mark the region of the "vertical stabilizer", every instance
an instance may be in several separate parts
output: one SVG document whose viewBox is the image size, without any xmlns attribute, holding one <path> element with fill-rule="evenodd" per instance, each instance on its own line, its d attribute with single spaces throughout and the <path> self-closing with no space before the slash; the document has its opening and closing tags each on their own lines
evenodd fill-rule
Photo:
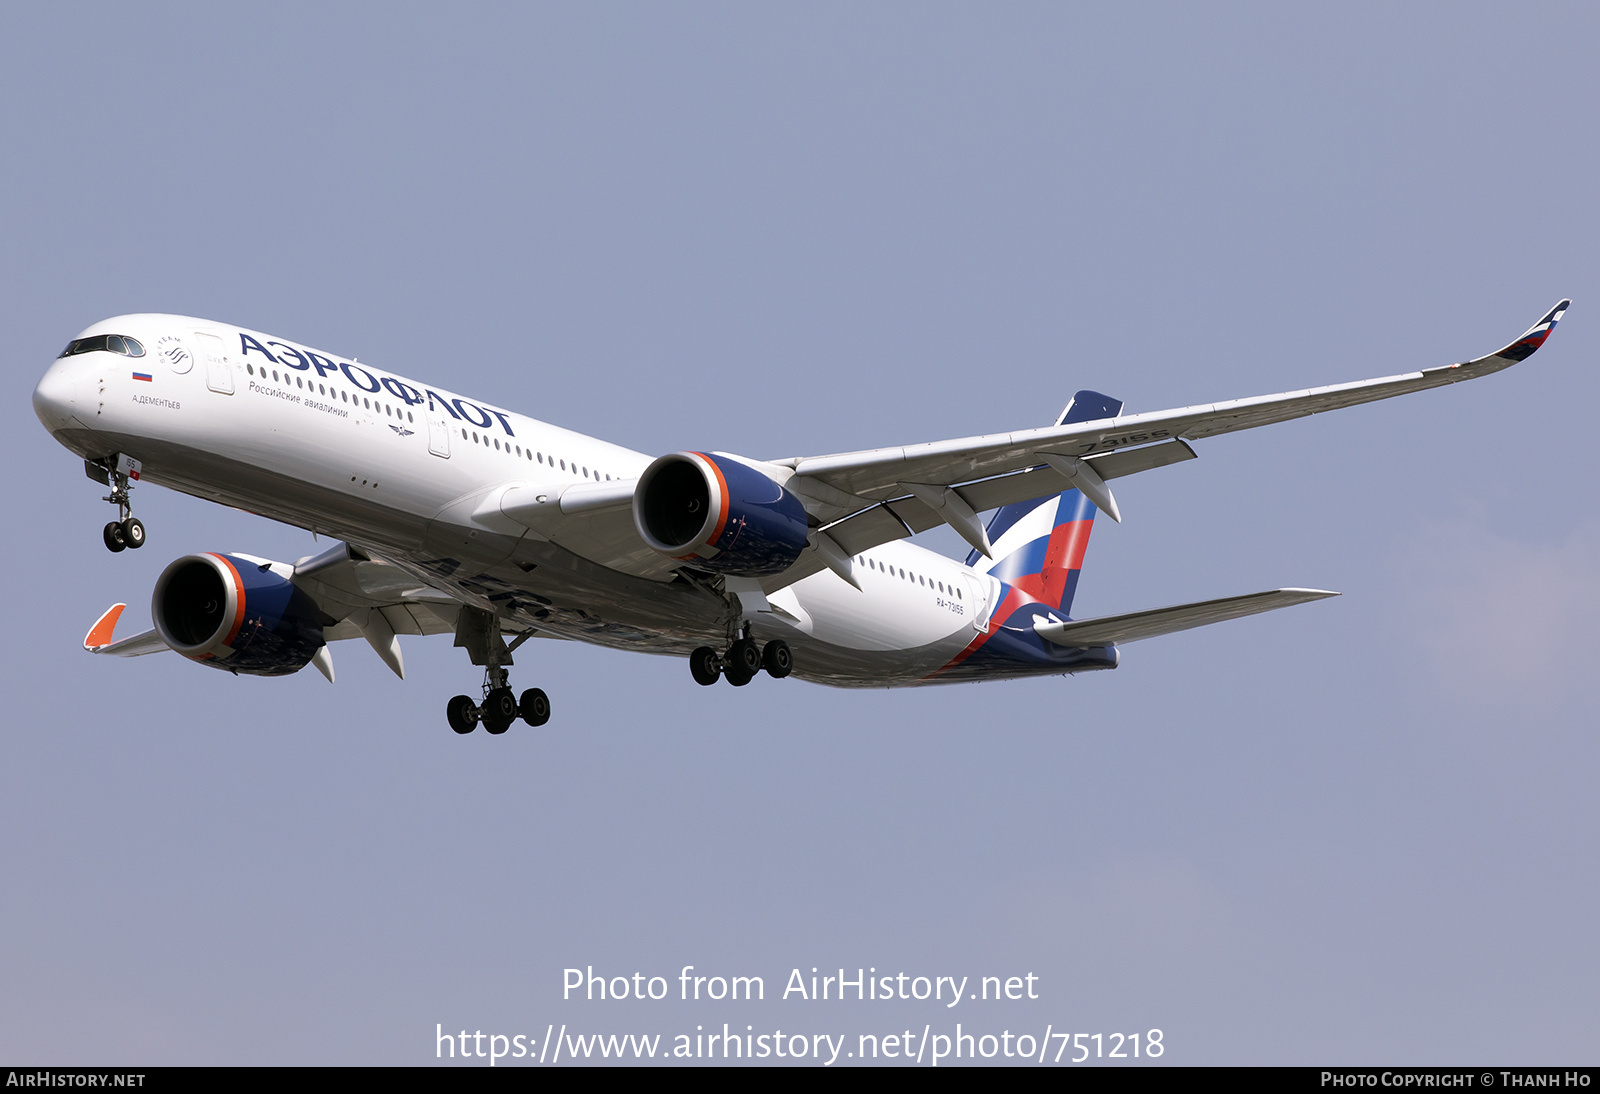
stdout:
<svg viewBox="0 0 1600 1094">
<path fill-rule="evenodd" d="M 967 562 L 979 572 L 987 573 L 1038 602 L 1067 615 L 1070 611 L 1096 511 L 1094 505 L 1076 489 L 1007 507 L 999 511 L 987 530 L 994 549 L 994 562 L 974 553 Z"/>
<path fill-rule="evenodd" d="M 978 572 L 988 573 L 1034 600 L 1064 614 L 1069 613 L 1097 507 L 1076 489 L 1008 506 L 997 511 L 987 527 L 987 535 L 994 548 L 992 561 L 974 550 L 965 561 Z M 1118 417 L 1123 407 L 1122 401 L 1088 389 L 1075 393 L 1058 419 L 1057 425 Z"/>
</svg>

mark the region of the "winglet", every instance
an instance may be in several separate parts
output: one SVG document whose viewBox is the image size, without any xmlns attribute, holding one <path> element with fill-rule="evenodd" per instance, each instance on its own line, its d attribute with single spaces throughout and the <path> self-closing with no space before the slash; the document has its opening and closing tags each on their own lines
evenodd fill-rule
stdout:
<svg viewBox="0 0 1600 1094">
<path fill-rule="evenodd" d="M 1543 318 L 1516 341 L 1492 355 L 1518 362 L 1524 360 L 1538 350 L 1560 320 L 1571 303 L 1569 299 L 1564 299 L 1548 312 Z"/>
<path fill-rule="evenodd" d="M 113 642 L 114 631 L 122 613 L 126 609 L 126 604 L 118 603 L 111 606 L 97 621 L 89 631 L 84 640 L 84 648 L 91 652 L 109 645 Z"/>
</svg>

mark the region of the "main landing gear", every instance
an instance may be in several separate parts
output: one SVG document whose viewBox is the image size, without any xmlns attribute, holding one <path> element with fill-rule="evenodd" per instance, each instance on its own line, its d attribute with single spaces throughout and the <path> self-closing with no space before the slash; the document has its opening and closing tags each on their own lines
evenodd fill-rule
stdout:
<svg viewBox="0 0 1600 1094">
<path fill-rule="evenodd" d="M 451 728 L 458 734 L 471 733 L 481 721 L 489 734 L 504 734 L 519 716 L 531 726 L 542 726 L 549 720 L 551 708 L 548 697 L 542 689 L 534 688 L 523 691 L 520 700 L 516 697 L 512 688 L 505 684 L 488 688 L 481 704 L 475 704 L 468 695 L 457 695 L 447 703 L 447 719 Z"/>
<path fill-rule="evenodd" d="M 482 702 L 477 704 L 467 695 L 454 696 L 447 705 L 447 720 L 452 730 L 459 734 L 471 733 L 480 722 L 491 735 L 504 734 L 519 716 L 532 727 L 548 723 L 551 711 L 549 699 L 543 690 L 536 688 L 525 690 L 518 699 L 510 685 L 506 666 L 513 664 L 512 651 L 533 634 L 531 630 L 520 635 L 508 646 L 502 637 L 499 619 L 494 613 L 464 606 L 458 616 L 455 644 L 466 648 L 473 664 L 485 667 Z"/>
<path fill-rule="evenodd" d="M 741 687 L 747 684 L 763 669 L 773 678 L 787 677 L 793 669 L 793 658 L 788 644 L 779 638 L 769 642 L 763 646 L 747 636 L 736 639 L 722 655 L 710 646 L 699 647 L 689 656 L 691 672 L 696 682 L 704 686 L 712 685 L 724 676 L 730 684 Z"/>
<path fill-rule="evenodd" d="M 140 462 L 119 454 L 106 461 L 84 461 L 87 476 L 111 488 L 111 493 L 101 499 L 118 507 L 119 519 L 106 524 L 103 530 L 103 541 L 108 549 L 114 553 L 130 548 L 137 549 L 143 546 L 146 540 L 145 528 L 139 520 L 131 515 L 131 497 L 132 482 L 138 479 L 141 468 Z"/>
</svg>

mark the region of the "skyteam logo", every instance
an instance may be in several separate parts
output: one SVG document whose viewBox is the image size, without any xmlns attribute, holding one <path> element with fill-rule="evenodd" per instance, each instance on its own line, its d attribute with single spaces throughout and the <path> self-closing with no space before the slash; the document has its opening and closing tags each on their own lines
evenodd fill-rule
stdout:
<svg viewBox="0 0 1600 1094">
<path fill-rule="evenodd" d="M 174 335 L 160 337 L 155 347 L 155 355 L 164 360 L 175 374 L 186 374 L 193 368 L 194 358 L 179 337 Z"/>
</svg>

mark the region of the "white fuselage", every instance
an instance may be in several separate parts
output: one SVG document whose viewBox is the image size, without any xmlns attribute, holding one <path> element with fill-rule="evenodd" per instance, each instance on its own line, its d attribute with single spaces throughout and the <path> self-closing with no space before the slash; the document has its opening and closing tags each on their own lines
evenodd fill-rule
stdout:
<svg viewBox="0 0 1600 1094">
<path fill-rule="evenodd" d="M 146 351 L 138 358 L 99 350 L 58 359 L 34 392 L 35 411 L 57 440 L 88 460 L 121 453 L 143 462 L 143 479 L 348 541 L 471 604 L 499 612 L 511 626 L 623 649 L 682 655 L 699 645 L 724 643 L 733 626 L 728 599 L 689 579 L 644 544 L 626 511 L 566 535 L 558 525 L 547 536 L 503 518 L 493 500 L 510 486 L 551 487 L 636 480 L 652 457 L 367 365 L 243 328 L 180 316 L 147 314 L 116 317 L 88 328 L 82 336 L 111 332 L 136 338 Z M 795 648 L 796 676 L 839 685 L 879 686 L 937 682 L 935 675 L 984 631 L 1001 583 L 949 558 L 901 540 L 859 555 L 859 591 L 827 569 L 777 592 L 750 623 L 759 638 L 783 637 Z"/>
</svg>

